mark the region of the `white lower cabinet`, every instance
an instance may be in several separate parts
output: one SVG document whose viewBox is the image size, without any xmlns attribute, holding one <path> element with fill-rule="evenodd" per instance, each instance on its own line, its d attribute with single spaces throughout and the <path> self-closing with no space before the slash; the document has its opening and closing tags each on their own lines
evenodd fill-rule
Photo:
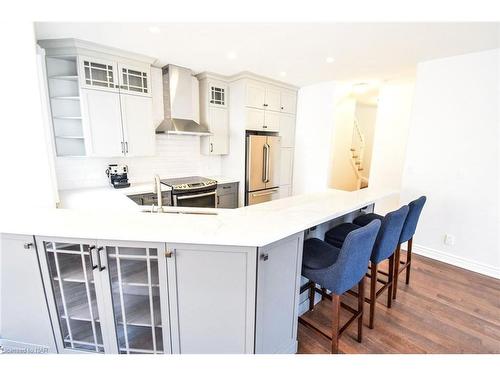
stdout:
<svg viewBox="0 0 500 375">
<path fill-rule="evenodd" d="M 26 340 L 49 346 L 53 337 L 52 350 L 61 353 L 116 353 L 125 354 L 148 353 L 220 353 L 294 353 L 297 348 L 297 333 L 298 303 L 303 234 L 299 233 L 261 248 L 249 247 L 76 239 L 48 237 L 37 237 L 36 243 L 45 293 L 41 282 L 33 287 L 33 298 L 24 300 L 23 304 L 30 313 L 31 322 L 26 316 L 27 324 L 36 324 Z M 38 273 L 37 253 L 31 251 L 23 259 L 31 265 L 18 277 L 33 280 L 26 272 Z M 22 333 L 24 327 L 13 324 L 9 329 Z M 12 272 L 6 282 L 12 282 L 16 275 Z M 10 293 L 11 300 L 15 303 L 15 296 Z"/>
<path fill-rule="evenodd" d="M 297 332 L 299 297 L 303 240 L 303 232 L 286 238 L 258 249 L 258 259 L 257 301 L 256 310 L 256 329 L 255 354 L 295 353 L 297 349 Z"/>
<path fill-rule="evenodd" d="M 152 243 L 107 241 L 37 237 L 37 246 L 58 352 L 129 353 L 171 353 L 166 278 L 166 268 L 165 247 L 163 243 Z"/>
<path fill-rule="evenodd" d="M 0 307 L 0 345 L 5 353 L 53 353 L 57 352 L 42 281 L 35 243 L 33 236 L 6 234 L 2 234 L 0 250 L 0 294 L 1 298 Z"/>
<path fill-rule="evenodd" d="M 173 253 L 168 267 L 169 281 L 169 294 L 171 303 L 172 339 L 174 351 L 180 353 L 254 353 L 254 342 L 256 263 L 256 248 L 202 245 L 168 244 L 167 249 Z"/>
</svg>

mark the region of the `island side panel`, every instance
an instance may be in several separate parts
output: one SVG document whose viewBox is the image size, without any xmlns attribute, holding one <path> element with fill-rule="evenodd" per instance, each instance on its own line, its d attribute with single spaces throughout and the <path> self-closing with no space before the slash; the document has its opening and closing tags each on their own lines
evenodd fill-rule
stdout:
<svg viewBox="0 0 500 375">
<path fill-rule="evenodd" d="M 259 248 L 258 257 L 257 304 L 255 354 L 286 354 L 297 353 L 297 332 L 302 255 L 304 236 L 303 231 L 263 247 Z"/>
<path fill-rule="evenodd" d="M 171 316 L 172 348 L 173 353 L 254 353 L 256 262 L 257 248 L 208 245 L 173 244 L 167 243 L 167 251 L 172 251 L 172 256 L 167 259 L 169 296 Z"/>
</svg>

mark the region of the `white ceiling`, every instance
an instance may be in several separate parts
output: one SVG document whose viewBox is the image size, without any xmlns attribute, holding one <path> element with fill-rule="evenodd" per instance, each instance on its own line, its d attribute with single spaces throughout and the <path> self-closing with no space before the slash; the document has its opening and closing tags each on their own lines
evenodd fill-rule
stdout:
<svg viewBox="0 0 500 375">
<path fill-rule="evenodd" d="M 438 58 L 495 48 L 499 47 L 500 23 L 295 23 L 240 23 L 170 23 L 166 24 L 124 23 L 36 23 L 36 34 L 38 39 L 71 37 L 78 38 L 155 57 L 161 65 L 171 63 L 191 68 L 195 72 L 210 71 L 225 75 L 230 75 L 246 70 L 300 86 L 322 81 L 335 80 L 380 80 L 413 73 L 418 62 Z M 326 62 L 326 57 L 332 57 L 336 60 L 332 63 Z"/>
</svg>

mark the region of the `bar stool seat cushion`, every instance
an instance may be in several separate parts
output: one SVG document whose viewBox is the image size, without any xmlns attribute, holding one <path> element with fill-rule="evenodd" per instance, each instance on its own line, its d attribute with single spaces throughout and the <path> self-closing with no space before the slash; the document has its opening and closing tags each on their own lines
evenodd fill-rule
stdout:
<svg viewBox="0 0 500 375">
<path fill-rule="evenodd" d="M 341 248 L 348 234 L 352 231 L 361 228 L 357 225 L 352 223 L 343 223 L 337 226 L 336 226 L 325 233 L 325 241 L 332 245 Z"/>
<path fill-rule="evenodd" d="M 340 249 L 329 244 L 316 238 L 312 238 L 304 241 L 303 258 L 303 262 L 302 260 L 303 267 L 313 270 L 321 269 L 326 268 L 330 266 L 336 262 L 340 251 Z"/>
<path fill-rule="evenodd" d="M 353 222 L 355 224 L 360 226 L 364 226 L 368 224 L 372 221 L 376 219 L 383 220 L 383 216 L 373 213 L 369 213 L 367 214 L 361 215 L 354 219 Z"/>
</svg>

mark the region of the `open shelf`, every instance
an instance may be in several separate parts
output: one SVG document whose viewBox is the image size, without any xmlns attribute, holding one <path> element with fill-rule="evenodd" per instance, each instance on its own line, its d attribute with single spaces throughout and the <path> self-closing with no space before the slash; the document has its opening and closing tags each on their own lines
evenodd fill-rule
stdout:
<svg viewBox="0 0 500 375">
<path fill-rule="evenodd" d="M 50 76 L 49 79 L 63 80 L 76 81 L 78 80 L 78 75 L 56 75 L 54 76 Z"/>
<path fill-rule="evenodd" d="M 83 141 L 84 137 L 82 136 L 68 136 L 60 135 L 56 135 L 56 138 L 71 139 L 82 139 Z"/>
<path fill-rule="evenodd" d="M 80 116 L 53 116 L 54 119 L 71 120 L 80 120 L 83 118 Z"/>
<path fill-rule="evenodd" d="M 54 96 L 50 98 L 54 100 L 71 100 L 76 101 L 80 100 L 80 97 L 78 96 Z"/>
</svg>

